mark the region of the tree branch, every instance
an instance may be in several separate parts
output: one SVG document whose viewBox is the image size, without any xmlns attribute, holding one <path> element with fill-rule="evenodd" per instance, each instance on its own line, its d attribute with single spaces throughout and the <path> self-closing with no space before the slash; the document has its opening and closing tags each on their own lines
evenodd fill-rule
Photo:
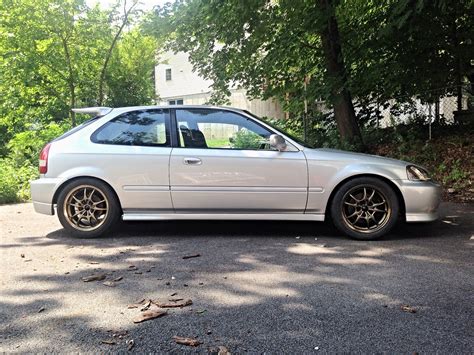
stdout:
<svg viewBox="0 0 474 355">
<path fill-rule="evenodd" d="M 126 6 L 127 0 L 124 0 L 124 15 L 122 23 L 114 37 L 112 42 L 109 48 L 102 68 L 100 77 L 99 81 L 98 98 L 98 106 L 102 105 L 104 98 L 104 85 L 105 77 L 109 62 L 111 58 L 113 51 L 120 36 L 123 30 L 128 22 L 129 16 L 131 12 L 138 2 L 138 0 L 135 0 L 127 11 Z"/>
</svg>

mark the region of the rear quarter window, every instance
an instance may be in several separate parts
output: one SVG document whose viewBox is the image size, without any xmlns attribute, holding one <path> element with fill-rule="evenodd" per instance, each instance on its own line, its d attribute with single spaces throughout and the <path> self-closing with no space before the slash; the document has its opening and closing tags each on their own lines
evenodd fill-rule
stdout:
<svg viewBox="0 0 474 355">
<path fill-rule="evenodd" d="M 100 144 L 119 145 L 144 146 L 170 146 L 170 122 L 168 110 L 138 110 L 125 113 L 111 120 L 95 131 L 91 138 L 92 142 Z"/>
<path fill-rule="evenodd" d="M 96 121 L 103 116 L 97 116 L 88 120 L 87 120 L 80 125 L 73 128 L 63 134 L 52 141 L 57 141 L 65 138 L 79 131 Z"/>
</svg>

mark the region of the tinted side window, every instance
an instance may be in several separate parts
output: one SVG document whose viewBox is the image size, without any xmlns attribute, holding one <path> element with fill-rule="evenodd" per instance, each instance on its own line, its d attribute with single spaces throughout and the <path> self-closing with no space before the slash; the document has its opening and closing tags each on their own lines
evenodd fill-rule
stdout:
<svg viewBox="0 0 474 355">
<path fill-rule="evenodd" d="M 113 119 L 105 124 L 92 135 L 91 139 L 94 143 L 120 145 L 153 146 L 170 146 L 170 130 L 168 110 L 138 110 L 125 113 Z"/>
<path fill-rule="evenodd" d="M 233 112 L 223 110 L 207 109 L 176 109 L 176 115 L 180 139 L 180 146 L 188 148 L 213 148 L 230 149 L 253 150 L 271 150 L 269 143 L 269 137 L 273 133 L 264 127 L 245 117 Z"/>
</svg>

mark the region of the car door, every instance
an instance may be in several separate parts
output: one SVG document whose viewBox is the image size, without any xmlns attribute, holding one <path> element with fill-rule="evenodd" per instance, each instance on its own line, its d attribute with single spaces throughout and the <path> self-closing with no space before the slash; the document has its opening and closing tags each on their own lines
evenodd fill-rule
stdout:
<svg viewBox="0 0 474 355">
<path fill-rule="evenodd" d="M 168 109 L 145 109 L 125 112 L 106 123 L 92 134 L 91 139 L 94 144 L 94 161 L 100 162 L 100 169 L 104 171 L 105 175 L 114 187 L 119 197 L 124 213 L 152 213 L 157 211 L 168 212 L 173 212 L 169 187 L 169 161 L 171 150 L 170 116 Z"/>
<path fill-rule="evenodd" d="M 170 183 L 172 199 L 175 211 L 179 213 L 213 213 L 304 213 L 307 196 L 307 166 L 304 154 L 294 146 L 289 145 L 287 151 L 277 151 L 271 148 L 268 142 L 269 136 L 274 133 L 251 118 L 230 110 L 199 108 L 175 109 L 179 146 L 172 151 L 170 161 Z"/>
</svg>

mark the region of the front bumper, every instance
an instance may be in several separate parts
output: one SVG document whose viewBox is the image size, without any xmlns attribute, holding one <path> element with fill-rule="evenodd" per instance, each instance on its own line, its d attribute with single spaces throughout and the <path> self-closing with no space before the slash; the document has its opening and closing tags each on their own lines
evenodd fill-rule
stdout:
<svg viewBox="0 0 474 355">
<path fill-rule="evenodd" d="M 31 195 L 35 212 L 48 215 L 54 215 L 54 206 L 53 201 L 54 195 L 57 189 L 60 185 L 62 181 L 60 179 L 50 178 L 41 178 L 31 182 L 30 189 L 31 187 Z"/>
<path fill-rule="evenodd" d="M 408 222 L 429 222 L 437 220 L 439 217 L 438 209 L 441 201 L 442 190 L 440 185 L 432 181 L 417 181 L 404 180 L 399 181 L 402 194 L 405 202 L 406 220 Z"/>
</svg>

